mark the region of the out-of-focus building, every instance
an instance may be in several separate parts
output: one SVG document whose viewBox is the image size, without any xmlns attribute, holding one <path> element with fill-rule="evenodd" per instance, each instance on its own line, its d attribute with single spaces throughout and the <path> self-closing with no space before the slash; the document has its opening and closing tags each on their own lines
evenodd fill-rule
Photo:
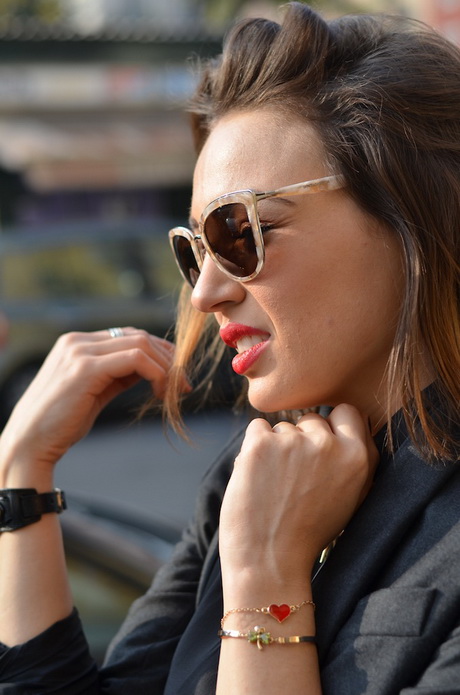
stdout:
<svg viewBox="0 0 460 695">
<path fill-rule="evenodd" d="M 414 12 L 418 8 L 418 13 L 421 19 L 437 29 L 451 40 L 460 44 L 460 4 L 458 0 L 407 0 L 412 8 L 413 6 Z"/>
<path fill-rule="evenodd" d="M 435 28 L 451 40 L 460 44 L 460 4 L 459 0 L 362 0 L 361 4 L 365 7 L 378 11 L 384 11 L 397 12 L 420 20 Z"/>
<path fill-rule="evenodd" d="M 275 14 L 280 0 L 256 0 L 246 3 L 239 0 L 35 0 L 29 3 L 0 0 L 0 227 L 87 218 L 115 219 L 144 216 L 187 214 L 194 157 L 192 143 L 183 106 L 193 87 L 194 77 L 188 58 L 192 55 L 209 55 L 219 53 L 223 33 L 230 19 L 239 14 Z M 448 36 L 460 42 L 460 6 L 458 0 L 324 0 L 316 4 L 328 14 L 352 11 L 387 11 L 414 16 L 435 26 Z"/>
<path fill-rule="evenodd" d="M 418 19 L 435 28 L 456 43 L 460 43 L 460 0 L 323 0 L 321 4 L 326 9 L 327 13 L 336 14 L 351 12 L 384 12 L 400 14 Z"/>
<path fill-rule="evenodd" d="M 13 4 L 0 2 L 0 227 L 38 225 L 84 218 L 120 219 L 131 217 L 187 215 L 194 155 L 186 116 L 183 107 L 193 88 L 194 76 L 188 60 L 189 56 L 215 54 L 221 46 L 221 35 L 208 31 L 199 5 L 185 0 L 90 0 L 50 0 L 28 4 L 37 10 L 29 12 L 11 11 Z M 2 6 L 8 6 L 11 10 L 2 13 Z"/>
</svg>

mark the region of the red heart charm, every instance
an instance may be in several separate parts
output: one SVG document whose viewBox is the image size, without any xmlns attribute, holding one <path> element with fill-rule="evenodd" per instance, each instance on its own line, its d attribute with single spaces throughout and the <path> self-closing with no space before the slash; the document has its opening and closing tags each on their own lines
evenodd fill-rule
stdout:
<svg viewBox="0 0 460 695">
<path fill-rule="evenodd" d="M 291 613 L 291 609 L 289 605 L 285 604 L 279 605 L 271 604 L 268 610 L 269 614 L 273 617 L 281 624 Z"/>
</svg>

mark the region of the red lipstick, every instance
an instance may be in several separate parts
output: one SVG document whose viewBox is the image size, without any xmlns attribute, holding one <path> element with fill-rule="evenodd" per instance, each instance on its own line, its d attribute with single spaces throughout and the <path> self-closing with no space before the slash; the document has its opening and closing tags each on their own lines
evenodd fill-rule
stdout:
<svg viewBox="0 0 460 695">
<path fill-rule="evenodd" d="M 237 374 L 242 375 L 248 371 L 268 345 L 269 332 L 253 327 L 235 323 L 230 323 L 220 328 L 220 335 L 223 341 L 232 348 L 238 349 L 238 343 L 243 343 L 239 345 L 240 352 L 232 359 L 232 367 Z M 256 343 L 251 344 L 249 339 L 262 338 Z M 245 350 L 244 343 L 249 345 Z"/>
</svg>

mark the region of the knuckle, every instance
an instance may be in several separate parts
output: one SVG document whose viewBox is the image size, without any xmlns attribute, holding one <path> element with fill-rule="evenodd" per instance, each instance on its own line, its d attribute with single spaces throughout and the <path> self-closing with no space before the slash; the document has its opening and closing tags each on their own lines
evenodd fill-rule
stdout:
<svg viewBox="0 0 460 695">
<path fill-rule="evenodd" d="M 338 415 L 347 417 L 351 419 L 356 418 L 362 419 L 358 410 L 354 405 L 347 403 L 342 403 L 335 407 L 333 412 Z"/>
<path fill-rule="evenodd" d="M 150 357 L 146 354 L 146 350 L 141 345 L 136 345 L 128 350 L 127 354 L 132 364 L 133 368 L 137 365 L 143 368 L 145 366 L 150 364 Z"/>
<path fill-rule="evenodd" d="M 250 457 L 258 458 L 264 456 L 264 452 L 268 450 L 272 447 L 272 441 L 269 436 L 269 433 L 265 431 L 260 431 L 255 435 L 251 435 L 251 433 L 247 433 L 243 441 L 241 452 Z"/>
<path fill-rule="evenodd" d="M 63 334 L 57 339 L 56 344 L 63 347 L 70 347 L 75 344 L 78 340 L 81 334 L 75 331 L 71 331 Z"/>
<path fill-rule="evenodd" d="M 132 359 L 136 361 L 143 358 L 144 352 L 139 346 L 136 346 L 129 349 L 128 354 L 131 358 Z"/>
<path fill-rule="evenodd" d="M 332 435 L 326 429 L 322 427 L 318 427 L 309 431 L 308 436 L 309 441 L 314 448 L 326 454 L 332 451 L 334 447 L 334 441 Z"/>
<path fill-rule="evenodd" d="M 298 418 L 297 423 L 297 425 L 304 423 L 313 422 L 322 422 L 324 418 L 318 413 L 312 412 L 306 412 Z"/>
<path fill-rule="evenodd" d="M 149 337 L 148 333 L 144 330 L 140 330 L 134 334 L 134 340 L 136 344 L 139 349 L 145 352 L 149 350 L 151 346 Z"/>
</svg>

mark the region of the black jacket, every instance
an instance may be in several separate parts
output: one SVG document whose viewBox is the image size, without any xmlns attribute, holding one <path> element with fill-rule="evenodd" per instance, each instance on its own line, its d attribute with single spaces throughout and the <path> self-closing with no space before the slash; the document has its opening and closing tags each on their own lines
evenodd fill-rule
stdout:
<svg viewBox="0 0 460 695">
<path fill-rule="evenodd" d="M 447 695 L 460 694 L 460 467 L 456 464 L 429 467 L 416 452 L 401 430 L 398 449 L 393 458 L 383 454 L 372 490 L 348 526 L 325 565 L 319 571 L 313 583 L 320 665 L 324 695 Z M 0 693 L 87 695 L 99 694 L 210 695 L 214 692 L 220 643 L 217 633 L 222 612 L 222 597 L 217 535 L 220 504 L 242 437 L 238 438 L 225 451 L 203 479 L 195 515 L 171 561 L 159 571 L 149 592 L 134 604 L 99 673 L 89 656 L 76 612 L 24 646 L 0 651 Z"/>
</svg>

